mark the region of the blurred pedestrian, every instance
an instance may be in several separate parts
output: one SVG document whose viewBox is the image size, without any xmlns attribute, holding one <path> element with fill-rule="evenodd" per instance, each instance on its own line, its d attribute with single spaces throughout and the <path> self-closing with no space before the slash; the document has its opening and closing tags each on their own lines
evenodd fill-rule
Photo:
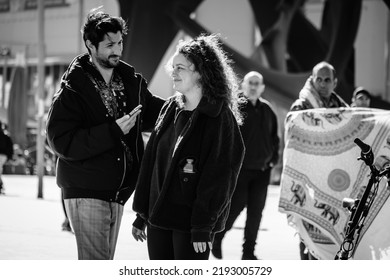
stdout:
<svg viewBox="0 0 390 280">
<path fill-rule="evenodd" d="M 231 197 L 235 188 L 244 153 L 244 147 L 237 120 L 241 119 L 237 102 L 237 80 L 227 56 L 222 49 L 217 35 L 202 35 L 192 40 L 179 42 L 175 53 L 169 63 L 173 85 L 176 94 L 166 102 L 148 142 L 135 193 L 133 208 L 137 213 L 137 218 L 133 225 L 133 235 L 136 240 L 146 240 L 150 259 L 194 259 L 205 260 L 209 258 L 211 245 L 216 232 L 223 230 L 229 210 Z M 147 238 L 144 230 L 147 224 Z"/>
<path fill-rule="evenodd" d="M 123 36 L 127 34 L 127 26 L 124 20 L 95 9 L 89 13 L 82 29 L 83 37 L 88 53 L 77 56 L 70 64 L 62 78 L 61 88 L 55 95 L 49 112 L 47 124 L 47 138 L 51 147 L 59 158 L 57 169 L 57 183 L 62 189 L 67 214 L 76 238 L 79 259 L 113 259 L 123 212 L 124 205 L 134 190 L 144 149 L 141 130 L 152 128 L 164 101 L 149 92 L 145 79 L 131 66 L 120 60 L 123 48 Z M 139 105 L 143 107 L 131 114 L 131 111 Z"/>
<path fill-rule="evenodd" d="M 352 97 L 351 103 L 351 107 L 357 107 L 370 108 L 371 99 L 371 95 L 369 92 L 369 91 L 362 87 L 357 87 L 354 91 Z"/>
<path fill-rule="evenodd" d="M 290 111 L 295 111 L 319 108 L 330 108 L 349 107 L 349 105 L 334 91 L 337 85 L 338 80 L 337 79 L 336 72 L 333 66 L 327 62 L 323 61 L 314 66 L 312 72 L 311 76 L 307 79 L 305 84 L 299 93 L 299 97 L 291 106 Z M 316 259 L 308 250 L 302 240 L 299 245 L 300 255 L 302 260 L 312 259 L 312 260 Z"/>
<path fill-rule="evenodd" d="M 7 161 L 12 159 L 13 155 L 13 142 L 11 138 L 8 134 L 5 133 L 2 122 L 0 122 L 0 195 L 5 193 L 4 183 L 2 179 L 2 177 L 4 165 Z"/>
<path fill-rule="evenodd" d="M 240 128 L 245 145 L 246 151 L 236 188 L 233 195 L 229 216 L 226 223 L 225 230 L 216 234 L 212 250 L 213 256 L 221 260 L 222 256 L 222 251 L 221 244 L 226 232 L 230 230 L 243 209 L 246 208 L 246 220 L 244 232 L 244 238 L 242 260 L 256 260 L 257 258 L 254 253 L 258 232 L 260 226 L 263 210 L 265 206 L 272 167 L 277 164 L 279 157 L 279 139 L 278 132 L 277 117 L 271 105 L 268 101 L 261 97 L 265 89 L 263 77 L 260 73 L 253 71 L 246 74 L 242 84 L 243 94 L 246 100 L 245 104 L 242 108 L 242 112 L 245 118 L 244 123 Z"/>
<path fill-rule="evenodd" d="M 350 107 L 334 90 L 336 88 L 338 80 L 337 81 L 336 72 L 333 66 L 327 62 L 324 61 L 317 64 L 313 67 L 312 74 L 306 81 L 305 85 L 304 85 L 299 94 L 299 98 L 291 105 L 290 111 L 296 111 L 317 108 L 327 108 Z"/>
</svg>

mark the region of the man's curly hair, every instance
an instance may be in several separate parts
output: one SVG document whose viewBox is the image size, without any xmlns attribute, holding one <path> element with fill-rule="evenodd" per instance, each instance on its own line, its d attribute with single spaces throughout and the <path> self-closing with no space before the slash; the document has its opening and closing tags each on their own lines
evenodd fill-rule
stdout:
<svg viewBox="0 0 390 280">
<path fill-rule="evenodd" d="M 99 11 L 100 8 L 98 8 L 90 11 L 87 16 L 86 21 L 81 31 L 83 36 L 83 39 L 86 46 L 86 40 L 90 40 L 93 45 L 97 48 L 99 43 L 104 40 L 104 36 L 108 33 L 117 33 L 119 30 L 123 35 L 127 35 L 128 28 L 126 22 L 120 17 L 111 16 L 103 11 Z M 90 52 L 87 46 L 88 52 Z"/>
<path fill-rule="evenodd" d="M 200 36 L 188 41 L 180 41 L 177 47 L 176 53 L 182 54 L 185 57 L 194 65 L 196 71 L 200 74 L 200 78 L 198 82 L 201 86 L 203 95 L 210 102 L 214 102 L 217 100 L 222 100 L 230 107 L 239 123 L 242 124 L 242 117 L 239 108 L 239 99 L 237 94 L 239 86 L 237 77 L 232 67 L 232 62 L 222 48 L 219 36 L 218 34 L 201 34 Z"/>
</svg>

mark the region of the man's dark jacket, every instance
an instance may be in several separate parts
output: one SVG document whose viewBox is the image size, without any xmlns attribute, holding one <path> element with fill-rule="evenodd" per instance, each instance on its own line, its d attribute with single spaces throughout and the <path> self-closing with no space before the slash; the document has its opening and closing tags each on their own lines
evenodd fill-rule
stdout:
<svg viewBox="0 0 390 280">
<path fill-rule="evenodd" d="M 117 202 L 124 205 L 134 190 L 144 149 L 141 129 L 152 129 L 164 100 L 152 95 L 148 90 L 146 82 L 141 75 L 136 73 L 133 67 L 121 61 L 115 69 L 121 77 L 124 85 L 124 91 L 127 99 L 125 111 L 128 113 L 139 104 L 143 105 L 141 114 L 138 118 L 136 124 L 128 134 L 124 135 L 114 118 L 109 114 L 92 82 L 85 72 L 101 75 L 88 61 L 89 57 L 88 53 L 77 57 L 73 60 L 62 78 L 61 87 L 54 97 L 49 113 L 47 123 L 47 139 L 49 144 L 58 156 L 57 171 L 57 183 L 63 190 L 64 198 L 93 198 Z M 121 138 L 131 150 L 133 160 L 132 167 L 126 163 L 124 147 L 121 143 Z"/>
<path fill-rule="evenodd" d="M 8 160 L 12 159 L 13 154 L 14 152 L 13 148 L 13 144 L 12 139 L 8 135 L 4 133 L 4 132 L 0 127 L 0 154 L 6 155 L 7 159 Z"/>
<path fill-rule="evenodd" d="M 244 118 L 244 123 L 240 128 L 245 145 L 247 151 L 251 151 L 245 154 L 242 169 L 253 170 L 265 170 L 277 164 L 279 159 L 279 144 L 280 142 L 278 134 L 278 126 L 277 117 L 271 104 L 267 100 L 260 98 L 257 100 L 256 105 L 252 105 L 251 101 L 245 97 L 248 101 L 241 108 Z"/>
<path fill-rule="evenodd" d="M 169 160 L 165 178 L 161 186 L 155 186 L 151 183 L 153 168 L 159 169 L 161 167 L 155 165 L 157 145 L 162 135 L 169 125 L 174 122 L 177 105 L 173 97 L 163 107 L 155 128 L 147 145 L 134 197 L 133 209 L 146 221 L 150 224 L 160 228 L 191 232 L 193 242 L 200 242 L 211 241 L 214 233 L 223 230 L 230 208 L 231 198 L 235 188 L 238 175 L 241 167 L 245 149 L 238 125 L 230 109 L 222 101 L 218 101 L 214 104 L 208 102 L 203 97 L 182 132 L 177 138 L 174 151 Z M 183 168 L 187 159 L 194 159 L 194 173 L 184 173 Z M 142 224 L 139 217 L 133 225 L 140 228 Z"/>
</svg>

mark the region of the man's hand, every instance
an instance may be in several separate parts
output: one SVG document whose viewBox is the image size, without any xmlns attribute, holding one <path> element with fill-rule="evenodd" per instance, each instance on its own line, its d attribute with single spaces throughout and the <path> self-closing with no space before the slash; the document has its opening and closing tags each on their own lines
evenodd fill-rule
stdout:
<svg viewBox="0 0 390 280">
<path fill-rule="evenodd" d="M 116 122 L 121 129 L 122 131 L 125 135 L 129 133 L 129 132 L 134 126 L 136 122 L 137 117 L 141 112 L 141 110 L 139 110 L 132 115 L 131 116 L 127 114 L 120 118 L 116 120 Z"/>
</svg>

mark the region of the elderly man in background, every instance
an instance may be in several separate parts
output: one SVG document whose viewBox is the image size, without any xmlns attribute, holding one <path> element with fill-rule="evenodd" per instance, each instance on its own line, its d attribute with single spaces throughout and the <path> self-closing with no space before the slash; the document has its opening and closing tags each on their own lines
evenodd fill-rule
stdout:
<svg viewBox="0 0 390 280">
<path fill-rule="evenodd" d="M 246 99 L 245 105 L 241 108 L 244 118 L 244 123 L 241 127 L 242 136 L 246 147 L 246 151 L 243 163 L 232 200 L 231 207 L 225 230 L 216 234 L 212 249 L 212 253 L 216 258 L 221 259 L 222 255 L 221 243 L 227 231 L 231 229 L 235 221 L 243 209 L 247 207 L 247 216 L 244 234 L 244 239 L 242 260 L 257 260 L 256 254 L 254 254 L 257 236 L 260 225 L 263 210 L 265 205 L 272 167 L 277 164 L 279 157 L 279 143 L 277 117 L 271 105 L 268 101 L 261 97 L 265 89 L 262 75 L 258 72 L 252 71 L 245 75 L 242 85 L 244 98 Z"/>
</svg>

